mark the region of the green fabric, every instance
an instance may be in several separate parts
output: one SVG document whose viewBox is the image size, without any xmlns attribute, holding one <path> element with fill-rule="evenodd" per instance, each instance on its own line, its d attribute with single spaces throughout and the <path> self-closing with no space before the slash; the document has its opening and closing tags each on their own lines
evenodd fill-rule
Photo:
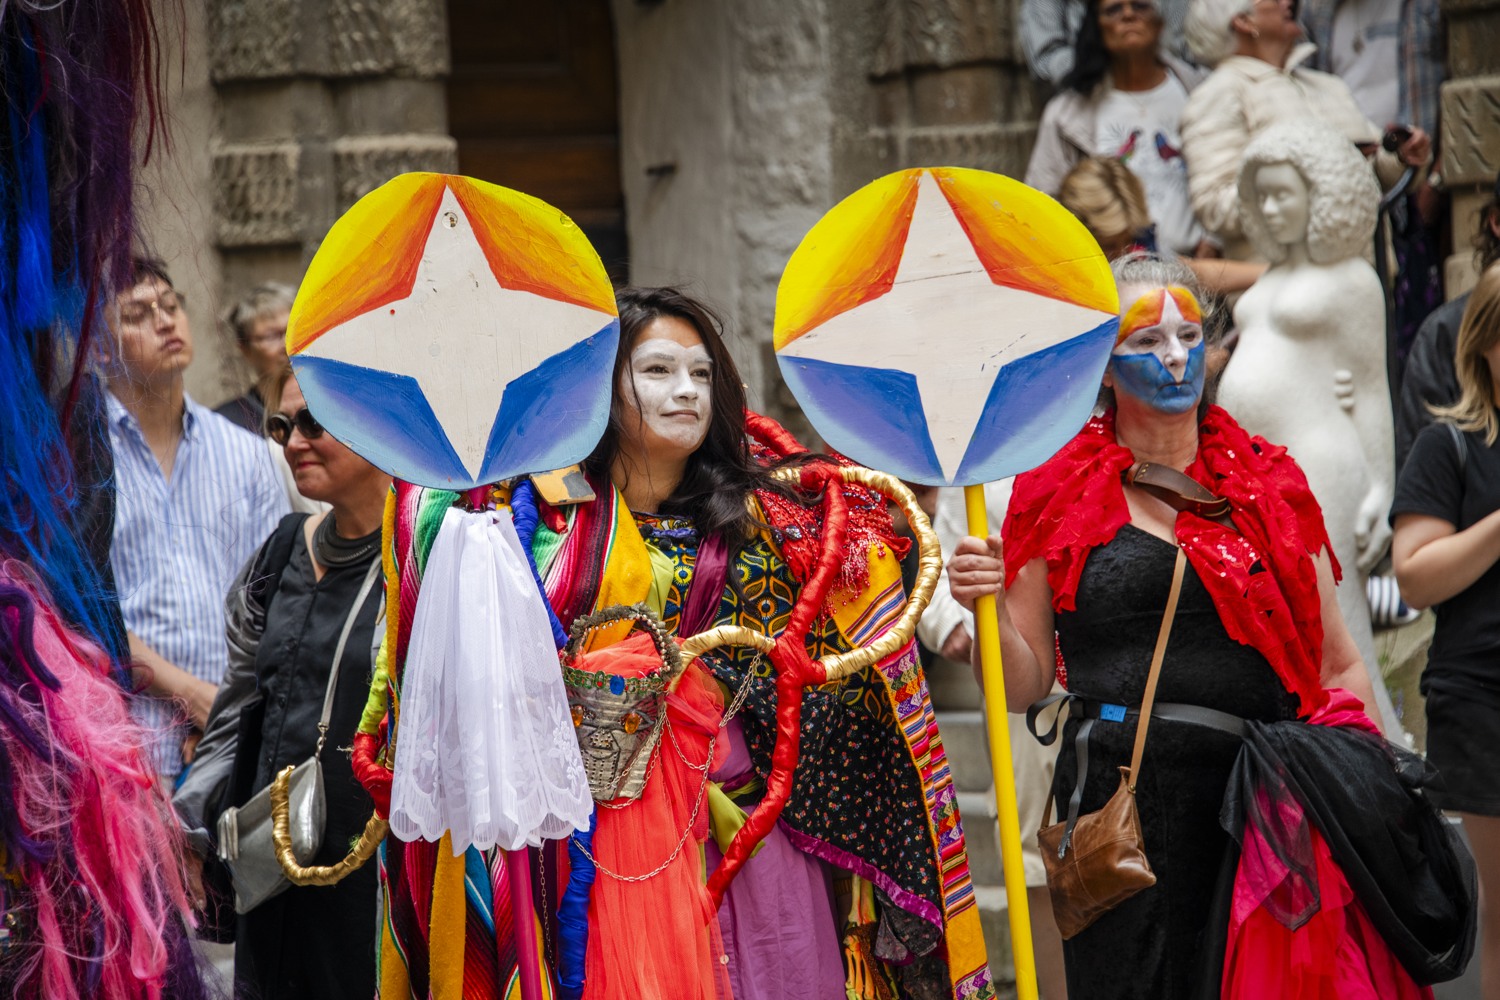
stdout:
<svg viewBox="0 0 1500 1000">
<path fill-rule="evenodd" d="M 552 531 L 542 520 L 538 525 L 532 541 L 532 555 L 540 574 L 546 573 L 566 537 L 566 532 L 560 533 Z M 570 514 L 573 508 L 569 508 Z"/>
<path fill-rule="evenodd" d="M 663 617 L 663 613 L 674 582 L 676 567 L 673 559 L 648 542 L 646 548 L 650 563 L 652 577 L 647 598 L 647 602 L 655 615 L 659 618 Z"/>
<path fill-rule="evenodd" d="M 424 489 L 420 501 L 420 505 L 415 519 L 413 545 L 413 553 L 419 575 L 424 572 L 426 560 L 447 512 L 460 497 L 460 493 L 433 489 Z"/>
<path fill-rule="evenodd" d="M 727 853 L 730 843 L 747 820 L 748 815 L 717 782 L 709 782 L 707 796 L 711 833 L 721 853 Z M 757 844 L 752 853 L 752 857 L 759 853 L 763 842 Z"/>
</svg>

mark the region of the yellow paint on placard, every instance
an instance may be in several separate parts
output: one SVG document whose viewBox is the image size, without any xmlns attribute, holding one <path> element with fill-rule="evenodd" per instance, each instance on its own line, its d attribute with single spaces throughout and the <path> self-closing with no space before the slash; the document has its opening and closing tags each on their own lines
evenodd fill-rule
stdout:
<svg viewBox="0 0 1500 1000">
<path fill-rule="evenodd" d="M 1086 227 L 1054 199 L 1013 179 L 986 171 L 942 166 L 931 171 L 993 280 L 997 284 L 1108 313 L 1118 311 L 1117 292 L 1109 264 Z"/>
<path fill-rule="evenodd" d="M 773 343 L 776 350 L 837 315 L 887 292 L 895 279 L 916 201 L 920 170 L 908 170 L 887 175 L 852 193 L 822 218 L 804 238 L 787 265 L 777 293 Z"/>
<path fill-rule="evenodd" d="M 287 353 L 297 354 L 324 333 L 357 316 L 408 295 L 445 190 L 453 191 L 500 286 L 617 315 L 612 289 L 601 260 L 583 232 L 563 213 L 539 199 L 501 186 L 456 175 L 411 173 L 398 176 L 360 199 L 330 229 L 306 273 L 288 322 Z"/>
<path fill-rule="evenodd" d="M 900 266 L 923 169 L 929 170 L 958 218 L 993 283 L 1111 314 L 1118 309 L 1117 293 L 1108 263 L 1086 228 L 1055 200 L 1013 179 L 986 171 L 949 167 L 908 169 L 879 178 L 844 199 L 815 224 L 789 260 L 778 289 L 773 341 L 776 351 L 850 308 L 884 295 L 892 286 Z"/>
<path fill-rule="evenodd" d="M 409 173 L 393 179 L 358 201 L 331 227 L 307 271 L 289 318 L 287 330 L 287 354 L 296 354 L 328 330 L 374 308 L 407 296 L 443 193 L 443 174 Z"/>
</svg>

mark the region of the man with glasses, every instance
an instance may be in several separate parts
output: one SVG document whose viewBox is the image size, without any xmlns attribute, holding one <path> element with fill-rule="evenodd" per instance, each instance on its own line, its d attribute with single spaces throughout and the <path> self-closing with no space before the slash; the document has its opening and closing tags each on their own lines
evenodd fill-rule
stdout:
<svg viewBox="0 0 1500 1000">
<path fill-rule="evenodd" d="M 184 373 L 193 358 L 193 342 L 182 300 L 159 262 L 136 260 L 128 287 L 117 296 L 106 317 L 112 334 L 106 364 L 108 421 L 115 466 L 116 510 L 111 556 L 132 657 L 143 691 L 133 707 L 137 717 L 157 734 L 149 753 L 163 784 L 172 785 L 191 756 L 190 732 L 203 726 L 227 661 L 223 606 L 232 579 L 290 508 L 263 441 L 190 399 L 184 388 Z"/>
<path fill-rule="evenodd" d="M 242 356 L 254 372 L 255 381 L 247 392 L 216 407 L 214 412 L 258 436 L 266 435 L 264 401 L 260 388 L 262 381 L 287 364 L 285 341 L 290 311 L 294 302 L 295 292 L 289 285 L 273 282 L 255 287 L 227 312 L 224 323 L 233 333 Z M 298 512 L 317 513 L 327 509 L 327 505 L 306 498 L 298 491 L 293 473 L 279 443 L 267 441 L 268 451 L 292 509 Z"/>
<path fill-rule="evenodd" d="M 216 407 L 215 411 L 247 431 L 262 436 L 265 407 L 258 389 L 259 381 L 288 361 L 285 346 L 286 329 L 295 293 L 290 286 L 274 282 L 257 286 L 231 308 L 225 318 L 225 324 L 233 333 L 241 355 L 253 371 L 256 383 L 247 392 Z"/>
</svg>

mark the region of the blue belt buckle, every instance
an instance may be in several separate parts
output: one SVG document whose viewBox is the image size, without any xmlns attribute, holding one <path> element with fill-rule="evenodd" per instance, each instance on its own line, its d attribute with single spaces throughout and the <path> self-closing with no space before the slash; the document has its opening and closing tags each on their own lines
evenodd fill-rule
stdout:
<svg viewBox="0 0 1500 1000">
<path fill-rule="evenodd" d="M 1103 720 L 1113 722 L 1122 722 L 1125 720 L 1127 711 L 1126 706 L 1122 705 L 1105 703 L 1101 705 L 1099 718 Z"/>
</svg>

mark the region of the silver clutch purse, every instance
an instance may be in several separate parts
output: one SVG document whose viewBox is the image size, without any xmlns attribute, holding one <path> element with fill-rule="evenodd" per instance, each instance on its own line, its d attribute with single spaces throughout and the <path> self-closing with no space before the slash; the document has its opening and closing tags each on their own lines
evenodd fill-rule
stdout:
<svg viewBox="0 0 1500 1000">
<path fill-rule="evenodd" d="M 245 914 L 291 886 L 275 856 L 269 785 L 240 807 L 227 809 L 220 817 L 217 824 L 218 854 L 230 869 L 235 895 L 236 913 Z M 322 842 L 326 816 L 325 794 L 320 759 L 315 755 L 296 767 L 290 778 L 289 813 L 292 847 L 299 864 L 311 863 Z"/>
</svg>

